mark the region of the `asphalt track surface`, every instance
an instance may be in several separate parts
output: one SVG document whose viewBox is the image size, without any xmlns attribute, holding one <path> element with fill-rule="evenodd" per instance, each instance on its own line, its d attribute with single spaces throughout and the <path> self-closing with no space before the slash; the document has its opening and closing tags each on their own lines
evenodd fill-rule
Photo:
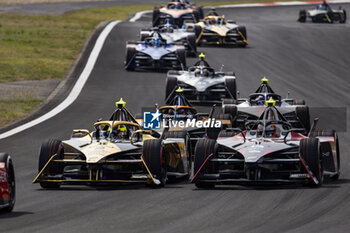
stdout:
<svg viewBox="0 0 350 233">
<path fill-rule="evenodd" d="M 41 143 L 48 138 L 68 139 L 73 128 L 91 128 L 94 121 L 100 117 L 107 118 L 113 110 L 114 102 L 121 97 L 127 102 L 127 107 L 134 113 L 140 112 L 140 107 L 151 106 L 155 103 L 163 104 L 165 74 L 152 72 L 125 72 L 123 66 L 125 46 L 125 41 L 135 39 L 140 29 L 150 25 L 150 17 L 144 17 L 135 23 L 124 22 L 116 26 L 107 39 L 91 75 L 77 101 L 57 116 L 28 130 L 0 141 L 0 148 L 13 156 L 16 171 L 17 187 L 17 202 L 13 213 L 0 215 L 0 232 L 177 232 L 350 232 L 350 196 L 349 129 L 345 132 L 339 133 L 341 154 L 342 174 L 338 182 L 326 184 L 317 189 L 298 186 L 249 187 L 233 186 L 219 186 L 214 190 L 199 190 L 193 185 L 182 182 L 171 184 L 162 189 L 149 189 L 142 186 L 125 186 L 101 190 L 80 186 L 72 186 L 64 187 L 59 190 L 42 190 L 39 185 L 30 183 L 37 172 L 38 154 Z M 268 76 L 272 87 L 281 94 L 290 92 L 293 97 L 306 100 L 308 105 L 315 107 L 350 107 L 349 80 L 350 48 L 348 44 L 350 37 L 350 24 L 300 24 L 295 21 L 299 7 L 263 7 L 265 8 L 221 9 L 217 11 L 247 26 L 249 47 L 245 48 L 224 48 L 202 47 L 198 50 L 206 52 L 208 63 L 219 69 L 223 63 L 226 71 L 236 71 L 238 88 L 243 96 L 253 92 L 259 84 L 261 76 Z M 187 63 L 192 64 L 196 59 L 189 59 Z M 349 9 L 350 5 L 344 5 Z"/>
</svg>

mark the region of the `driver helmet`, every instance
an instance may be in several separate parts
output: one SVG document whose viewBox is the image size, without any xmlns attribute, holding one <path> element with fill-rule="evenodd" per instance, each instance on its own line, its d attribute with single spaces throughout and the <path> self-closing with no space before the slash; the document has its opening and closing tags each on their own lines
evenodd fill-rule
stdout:
<svg viewBox="0 0 350 233">
<path fill-rule="evenodd" d="M 275 137 L 279 136 L 277 134 L 277 126 L 273 124 L 272 125 L 268 125 L 265 130 L 267 138 L 268 137 Z"/>
<path fill-rule="evenodd" d="M 160 39 L 158 38 L 154 38 L 152 42 L 152 45 L 156 47 L 160 47 Z"/>
<path fill-rule="evenodd" d="M 125 125 L 120 125 L 116 126 L 113 130 L 113 136 L 117 139 L 126 139 L 127 135 L 127 129 Z"/>
<path fill-rule="evenodd" d="M 175 2 L 175 9 L 181 9 L 181 6 L 179 2 Z"/>
<path fill-rule="evenodd" d="M 265 100 L 264 96 L 260 95 L 255 99 L 257 105 L 265 105 Z"/>
<path fill-rule="evenodd" d="M 205 69 L 202 69 L 202 76 L 207 77 L 209 77 L 209 70 L 207 68 L 203 68 Z"/>
</svg>

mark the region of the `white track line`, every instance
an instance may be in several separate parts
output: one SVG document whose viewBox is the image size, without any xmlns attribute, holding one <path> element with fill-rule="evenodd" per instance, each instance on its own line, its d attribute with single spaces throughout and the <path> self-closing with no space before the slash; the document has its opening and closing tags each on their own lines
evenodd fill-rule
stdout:
<svg viewBox="0 0 350 233">
<path fill-rule="evenodd" d="M 258 7 L 277 6 L 289 6 L 308 5 L 312 5 L 319 4 L 323 1 L 293 1 L 289 2 L 280 2 L 260 3 L 238 4 L 225 5 L 217 6 L 209 6 L 204 8 L 213 8 L 211 7 L 220 8 L 239 8 Z M 153 11 L 149 10 L 148 10 L 146 11 L 137 12 L 134 17 L 133 17 L 128 21 L 132 22 L 135 22 L 141 18 L 144 14 L 150 13 Z M 330 0 L 327 2 L 333 4 L 338 3 L 350 3 L 350 0 Z"/>
<path fill-rule="evenodd" d="M 135 22 L 139 19 L 145 14 L 148 13 L 152 13 L 152 11 L 150 10 L 144 10 L 146 11 L 141 11 L 136 13 L 129 21 L 131 22 Z"/>
<path fill-rule="evenodd" d="M 76 100 L 84 86 L 89 77 L 99 55 L 102 48 L 107 37 L 111 31 L 120 21 L 113 21 L 106 26 L 99 36 L 91 53 L 84 69 L 74 86 L 67 98 L 61 103 L 56 107 L 47 113 L 36 119 L 17 127 L 2 134 L 0 134 L 0 140 L 25 130 L 43 122 L 51 118 L 61 112 L 69 106 Z"/>
</svg>

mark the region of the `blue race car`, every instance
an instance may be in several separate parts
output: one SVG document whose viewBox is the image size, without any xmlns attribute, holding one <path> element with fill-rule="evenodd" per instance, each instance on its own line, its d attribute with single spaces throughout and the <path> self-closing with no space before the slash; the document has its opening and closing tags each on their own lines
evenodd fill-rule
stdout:
<svg viewBox="0 0 350 233">
<path fill-rule="evenodd" d="M 133 42 L 135 41 L 128 41 L 126 47 L 126 51 L 125 70 L 134 70 L 135 68 L 146 69 L 164 70 L 173 69 L 184 69 L 186 66 L 186 53 L 184 45 L 175 43 L 173 44 L 168 44 L 166 40 L 162 38 L 159 32 L 155 31 L 143 41 Z"/>
</svg>

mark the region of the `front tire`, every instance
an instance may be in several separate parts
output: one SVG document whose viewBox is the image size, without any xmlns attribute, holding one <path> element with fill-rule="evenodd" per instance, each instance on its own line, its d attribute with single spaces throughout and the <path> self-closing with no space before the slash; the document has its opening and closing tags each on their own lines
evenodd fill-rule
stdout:
<svg viewBox="0 0 350 233">
<path fill-rule="evenodd" d="M 166 80 L 166 87 L 165 100 L 168 100 L 169 97 L 173 92 L 177 86 L 177 78 L 173 77 L 167 77 Z"/>
<path fill-rule="evenodd" d="M 320 143 L 318 138 L 305 138 L 300 141 L 300 155 L 306 163 L 306 164 L 309 168 L 318 181 L 317 185 L 313 181 L 308 184 L 311 186 L 318 187 L 322 185 L 323 181 L 323 170 L 321 154 L 320 149 Z"/>
<path fill-rule="evenodd" d="M 9 155 L 5 153 L 0 153 L 0 162 L 3 162 L 5 165 L 7 176 L 7 184 L 8 182 L 10 200 L 9 201 L 8 206 L 7 206 L 0 211 L 9 212 L 10 212 L 13 210 L 15 203 L 16 197 L 16 193 L 15 176 L 13 163 L 10 155 Z"/>
<path fill-rule="evenodd" d="M 162 140 L 158 139 L 152 139 L 144 141 L 143 148 L 143 157 L 147 166 L 149 169 L 154 178 L 159 180 L 161 184 L 150 184 L 150 186 L 157 187 L 164 187 L 167 178 L 167 174 L 166 157 L 164 148 L 162 145 Z"/>
<path fill-rule="evenodd" d="M 135 68 L 135 56 L 136 52 L 135 48 L 133 48 L 127 47 L 125 63 L 125 69 L 128 71 L 133 71 Z"/>
<path fill-rule="evenodd" d="M 63 159 L 64 154 L 64 150 L 62 142 L 60 140 L 50 139 L 42 144 L 39 157 L 39 161 L 38 172 L 40 172 L 44 167 L 53 155 L 54 157 L 58 159 Z M 46 172 L 52 175 L 62 174 L 63 172 L 64 167 L 60 164 L 54 164 L 50 163 L 46 168 Z M 60 183 L 56 182 L 40 182 L 40 186 L 43 188 L 47 189 L 58 188 L 60 187 Z"/>
<path fill-rule="evenodd" d="M 205 164 L 204 163 L 211 154 L 211 158 L 216 156 L 217 146 L 216 141 L 211 139 L 202 139 L 197 142 L 195 149 L 194 170 L 194 174 L 196 175 L 197 173 L 195 184 L 197 188 L 213 188 L 215 187 L 215 183 L 210 183 L 202 181 L 199 179 L 205 174 L 211 174 L 215 172 L 214 162 L 207 161 Z M 204 165 L 202 168 L 203 163 Z"/>
</svg>

